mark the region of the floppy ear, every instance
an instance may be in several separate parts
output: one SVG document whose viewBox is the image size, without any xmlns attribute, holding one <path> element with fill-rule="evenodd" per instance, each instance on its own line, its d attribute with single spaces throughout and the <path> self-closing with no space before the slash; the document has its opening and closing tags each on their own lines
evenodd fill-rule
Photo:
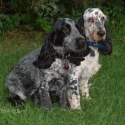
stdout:
<svg viewBox="0 0 125 125">
<path fill-rule="evenodd" d="M 83 35 L 85 34 L 84 31 L 84 20 L 82 16 L 78 21 L 78 28 L 79 32 Z"/>
<path fill-rule="evenodd" d="M 100 53 L 104 55 L 108 55 L 112 53 L 112 41 L 109 35 L 108 34 L 108 30 L 105 22 L 105 26 L 104 24 L 106 31 L 106 39 L 103 41 L 99 41 L 100 46 L 101 45 L 104 45 L 108 47 L 107 49 L 99 49 L 101 48 L 98 49 Z"/>
<path fill-rule="evenodd" d="M 49 35 L 46 36 L 44 43 L 42 47 L 39 55 L 38 56 L 37 60 L 34 61 L 33 64 L 34 65 L 38 68 L 40 69 L 44 69 L 49 68 L 54 61 L 55 61 L 55 49 L 54 51 L 53 45 L 54 41 L 55 33 L 53 30 Z"/>
</svg>

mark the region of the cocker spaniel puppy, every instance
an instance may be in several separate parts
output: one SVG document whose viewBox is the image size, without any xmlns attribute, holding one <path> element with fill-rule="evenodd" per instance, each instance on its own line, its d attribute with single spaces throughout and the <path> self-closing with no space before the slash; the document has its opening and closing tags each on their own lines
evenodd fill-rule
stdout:
<svg viewBox="0 0 125 125">
<path fill-rule="evenodd" d="M 77 79 L 72 78 L 72 72 L 73 72 L 76 65 L 80 65 L 80 62 L 84 60 L 83 56 L 84 57 L 87 53 L 89 49 L 85 38 L 79 32 L 75 23 L 72 19 L 66 18 L 61 18 L 56 21 L 53 26 L 51 31 L 46 37 L 41 49 L 39 48 L 29 53 L 20 59 L 19 61 L 8 75 L 6 81 L 5 85 L 9 91 L 9 95 L 8 100 L 14 105 L 16 105 L 22 107 L 27 97 L 31 97 L 32 99 L 38 107 L 42 107 L 46 110 L 44 111 L 48 111 L 52 108 L 52 104 L 51 97 L 55 96 L 59 99 L 59 103 L 62 107 L 66 108 L 67 106 L 67 93 L 68 89 L 71 93 L 70 99 L 71 98 L 70 102 L 71 109 L 77 109 L 80 107 L 79 104 L 80 99 L 78 85 L 76 81 Z M 74 105 L 75 102 L 75 107 Z"/>
<path fill-rule="evenodd" d="M 77 65 L 76 70 L 73 75 L 79 78 L 79 87 L 81 91 L 84 98 L 89 99 L 90 99 L 89 90 L 89 82 L 90 78 L 98 72 L 101 66 L 98 61 L 99 61 L 99 53 L 103 54 L 104 55 L 108 55 L 112 53 L 112 42 L 107 30 L 106 24 L 107 20 L 106 15 L 98 8 L 88 8 L 84 13 L 82 18 L 78 21 L 79 29 L 81 33 L 81 34 L 85 34 L 87 39 L 90 50 L 90 53 L 86 56 L 85 57 L 85 61 L 82 61 L 80 66 L 78 66 Z"/>
</svg>

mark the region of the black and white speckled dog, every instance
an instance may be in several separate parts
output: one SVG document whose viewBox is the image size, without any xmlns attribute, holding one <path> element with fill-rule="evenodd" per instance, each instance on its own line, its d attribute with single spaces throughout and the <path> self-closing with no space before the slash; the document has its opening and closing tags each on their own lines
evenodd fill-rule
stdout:
<svg viewBox="0 0 125 125">
<path fill-rule="evenodd" d="M 82 61 L 80 66 L 78 66 L 76 67 L 75 76 L 79 78 L 79 87 L 81 91 L 84 98 L 89 99 L 90 99 L 88 83 L 89 83 L 90 78 L 98 72 L 101 66 L 98 61 L 99 61 L 99 53 L 103 54 L 104 55 L 108 55 L 112 53 L 112 42 L 110 37 L 109 37 L 106 25 L 107 19 L 103 12 L 98 8 L 88 8 L 84 13 L 82 18 L 78 21 L 78 23 L 81 33 L 85 34 L 88 42 L 89 47 L 91 50 L 89 54 L 85 57 L 85 61 Z"/>
<path fill-rule="evenodd" d="M 30 96 L 38 107 L 44 107 L 46 111 L 50 110 L 52 107 L 52 103 L 50 97 L 52 95 L 58 96 L 60 105 L 65 108 L 67 105 L 67 88 L 69 88 L 70 92 L 70 103 L 71 109 L 76 109 L 80 107 L 79 105 L 80 99 L 78 85 L 75 78 L 72 78 L 72 73 L 75 69 L 75 65 L 79 65 L 82 60 L 83 62 L 84 58 L 83 57 L 88 53 L 88 49 L 86 40 L 85 39 L 79 32 L 76 26 L 74 21 L 68 18 L 61 18 L 55 22 L 52 28 L 52 31 L 47 36 L 41 49 L 37 49 L 24 56 L 15 66 L 13 70 L 11 71 L 7 77 L 6 83 L 5 84 L 8 89 L 9 89 L 10 95 L 8 99 L 13 105 L 18 104 L 16 105 L 22 106 L 24 102 L 25 99 L 29 96 Z M 75 102 L 75 106 L 74 108 L 74 104 Z"/>
</svg>

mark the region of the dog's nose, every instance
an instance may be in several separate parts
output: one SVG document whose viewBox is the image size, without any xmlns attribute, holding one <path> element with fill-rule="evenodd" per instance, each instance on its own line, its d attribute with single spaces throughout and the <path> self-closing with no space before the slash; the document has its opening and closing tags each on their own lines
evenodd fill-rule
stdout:
<svg viewBox="0 0 125 125">
<path fill-rule="evenodd" d="M 106 34 L 105 33 L 104 31 L 98 31 L 97 34 L 102 37 Z"/>
<path fill-rule="evenodd" d="M 86 41 L 86 40 L 83 39 L 79 39 L 78 42 L 79 45 L 84 46 Z"/>
<path fill-rule="evenodd" d="M 87 40 L 81 38 L 77 40 L 78 46 L 80 48 L 84 48 L 85 47 L 87 42 L 85 41 Z"/>
</svg>

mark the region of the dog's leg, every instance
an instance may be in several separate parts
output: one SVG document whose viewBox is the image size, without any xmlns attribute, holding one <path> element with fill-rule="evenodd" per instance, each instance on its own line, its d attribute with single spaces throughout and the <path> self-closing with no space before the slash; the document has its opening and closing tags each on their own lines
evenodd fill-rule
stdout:
<svg viewBox="0 0 125 125">
<path fill-rule="evenodd" d="M 51 110 L 52 106 L 52 104 L 49 93 L 47 88 L 41 87 L 37 88 L 37 89 L 31 96 L 32 100 L 35 101 L 36 106 L 40 108 L 41 107 L 43 107 L 45 109 L 45 113 Z"/>
<path fill-rule="evenodd" d="M 66 89 L 62 90 L 62 91 L 59 96 L 59 105 L 63 108 L 67 108 L 67 100 L 68 102 L 67 97 L 67 90 Z"/>
<path fill-rule="evenodd" d="M 87 99 L 87 100 L 91 99 L 90 95 L 89 94 L 89 79 L 88 78 L 86 79 L 82 79 L 79 83 L 79 87 L 81 91 L 83 98 L 83 99 Z"/>
<path fill-rule="evenodd" d="M 5 85 L 9 90 L 9 97 L 7 99 L 12 105 L 13 106 L 14 106 L 20 109 L 24 109 L 24 101 L 26 98 L 25 92 L 25 88 L 23 86 L 21 82 L 15 74 L 13 74 L 7 77 L 7 81 L 6 81 Z"/>
<path fill-rule="evenodd" d="M 67 105 L 68 101 L 67 96 L 67 87 L 68 89 L 67 85 L 67 81 L 64 79 L 60 79 L 56 80 L 56 82 L 51 81 L 53 82 L 49 82 L 49 91 L 51 99 L 52 102 L 55 103 L 53 102 L 58 102 L 59 106 L 63 108 L 67 108 L 68 103 Z"/>
<path fill-rule="evenodd" d="M 78 84 L 78 79 L 79 78 L 75 77 L 74 73 L 75 74 L 74 72 L 72 75 L 71 73 L 70 84 L 70 90 L 68 94 L 68 97 L 71 108 L 71 110 L 80 109 L 81 109 L 80 102 L 80 98 Z"/>
</svg>

